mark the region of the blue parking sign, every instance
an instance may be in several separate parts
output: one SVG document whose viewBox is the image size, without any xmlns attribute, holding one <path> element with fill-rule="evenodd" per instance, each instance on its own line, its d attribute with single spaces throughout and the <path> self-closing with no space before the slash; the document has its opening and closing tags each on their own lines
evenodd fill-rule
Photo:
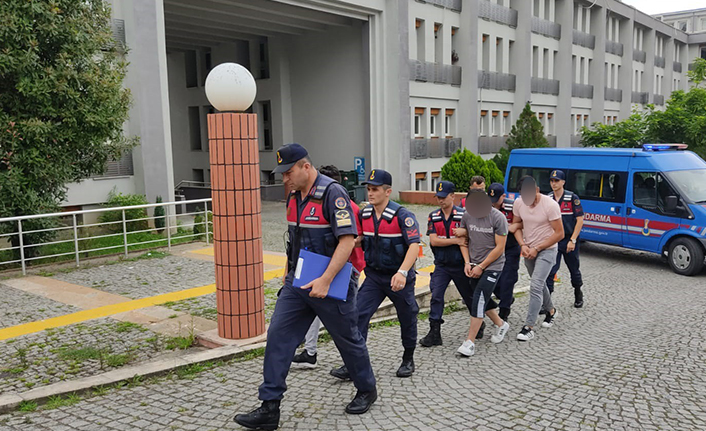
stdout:
<svg viewBox="0 0 706 431">
<path fill-rule="evenodd" d="M 365 166 L 365 158 L 361 157 L 355 157 L 354 160 L 354 169 L 357 173 L 359 182 L 365 181 L 366 177 Z"/>
</svg>

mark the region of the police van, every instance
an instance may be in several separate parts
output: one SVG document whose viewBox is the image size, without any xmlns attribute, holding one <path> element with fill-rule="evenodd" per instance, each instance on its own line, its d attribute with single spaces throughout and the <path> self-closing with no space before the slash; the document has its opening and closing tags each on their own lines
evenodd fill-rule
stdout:
<svg viewBox="0 0 706 431">
<path fill-rule="evenodd" d="M 685 144 L 646 144 L 636 149 L 590 148 L 545 148 L 512 150 L 504 180 L 509 198 L 519 197 L 519 179 L 526 175 L 534 177 L 543 194 L 551 192 L 549 177 L 552 170 L 559 169 L 566 173 L 565 189 L 575 192 L 580 198 L 585 213 L 581 239 L 596 242 L 656 253 L 666 257 L 673 271 L 682 275 L 696 275 L 703 269 L 706 246 L 706 162 L 694 153 L 686 150 Z"/>
</svg>

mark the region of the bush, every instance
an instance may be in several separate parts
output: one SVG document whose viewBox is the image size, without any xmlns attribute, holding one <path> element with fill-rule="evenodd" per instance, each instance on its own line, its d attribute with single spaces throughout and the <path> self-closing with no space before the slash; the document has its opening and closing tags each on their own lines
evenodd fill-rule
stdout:
<svg viewBox="0 0 706 431">
<path fill-rule="evenodd" d="M 108 196 L 108 200 L 105 205 L 107 207 L 118 207 L 144 205 L 148 203 L 144 195 L 132 194 L 123 194 L 113 189 Z M 125 220 L 134 220 L 126 222 L 126 227 L 128 232 L 148 229 L 147 212 L 145 208 L 129 209 L 125 210 Z M 99 218 L 100 223 L 106 223 L 122 221 L 122 211 L 105 211 Z M 117 233 L 122 231 L 122 223 L 114 223 L 105 227 L 111 232 Z"/>
<path fill-rule="evenodd" d="M 154 223 L 158 233 L 162 233 L 166 224 L 165 214 L 165 210 L 163 206 L 159 206 L 154 208 Z M 156 203 L 162 203 L 162 197 L 157 195 Z"/>
<path fill-rule="evenodd" d="M 206 230 L 206 226 L 204 225 L 204 221 L 203 210 L 197 207 L 196 212 L 200 212 L 194 219 L 193 234 L 202 234 L 198 238 L 202 240 L 204 239 Z M 209 241 L 213 241 L 213 228 L 212 230 L 213 213 L 209 211 L 208 213 L 209 229 Z"/>
<path fill-rule="evenodd" d="M 485 177 L 487 185 L 493 182 L 503 182 L 503 175 L 493 161 L 489 160 L 487 161 L 465 148 L 458 150 L 442 168 L 441 173 L 442 179 L 454 183 L 457 191 L 461 192 L 466 191 L 469 187 L 473 176 L 479 175 Z"/>
</svg>

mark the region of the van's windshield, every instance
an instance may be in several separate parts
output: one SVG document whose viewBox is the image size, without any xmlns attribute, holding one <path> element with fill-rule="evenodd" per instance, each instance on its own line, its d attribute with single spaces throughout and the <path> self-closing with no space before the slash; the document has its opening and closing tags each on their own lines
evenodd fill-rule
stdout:
<svg viewBox="0 0 706 431">
<path fill-rule="evenodd" d="M 690 170 L 672 171 L 664 173 L 669 179 L 672 184 L 675 185 L 688 201 L 700 204 L 706 203 L 706 169 L 698 169 L 696 170 Z"/>
</svg>

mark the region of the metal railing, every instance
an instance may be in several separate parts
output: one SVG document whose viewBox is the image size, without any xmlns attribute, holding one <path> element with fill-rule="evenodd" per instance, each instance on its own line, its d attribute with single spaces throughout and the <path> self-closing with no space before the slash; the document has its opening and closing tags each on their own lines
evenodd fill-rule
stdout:
<svg viewBox="0 0 706 431">
<path fill-rule="evenodd" d="M 560 81 L 556 80 L 532 77 L 531 80 L 531 92 L 533 93 L 559 95 Z"/>
<path fill-rule="evenodd" d="M 572 83 L 572 97 L 585 98 L 589 99 L 593 97 L 593 85 L 581 84 L 576 83 Z"/>
<path fill-rule="evenodd" d="M 487 0 L 479 0 L 479 10 L 478 12 L 479 18 L 485 19 L 507 25 L 511 27 L 517 27 L 518 19 L 518 14 L 517 10 L 502 6 Z"/>
<path fill-rule="evenodd" d="M 653 96 L 654 104 L 657 105 L 663 106 L 665 101 L 665 99 L 664 95 L 658 94 L 654 94 Z"/>
<path fill-rule="evenodd" d="M 646 61 L 646 55 L 647 55 L 646 51 L 638 50 L 634 50 L 633 53 L 633 60 L 638 62 L 645 63 Z"/>
<path fill-rule="evenodd" d="M 579 30 L 573 29 L 572 36 L 572 43 L 575 45 L 582 46 L 591 49 L 595 49 L 595 36 L 591 34 L 583 32 Z"/>
<path fill-rule="evenodd" d="M 460 66 L 448 65 L 421 61 L 419 60 L 409 60 L 410 76 L 411 81 L 430 82 L 442 84 L 450 84 L 456 86 L 461 86 L 462 70 Z"/>
<path fill-rule="evenodd" d="M 410 157 L 413 159 L 421 159 L 432 158 L 451 157 L 455 152 L 461 148 L 462 143 L 461 138 L 432 138 L 428 139 L 411 139 L 410 144 Z"/>
<path fill-rule="evenodd" d="M 516 77 L 515 75 L 496 72 L 491 72 L 480 70 L 478 72 L 478 87 L 485 89 L 493 89 L 503 91 L 515 91 L 516 85 Z"/>
<path fill-rule="evenodd" d="M 647 104 L 649 99 L 649 94 L 646 92 L 634 92 L 633 90 L 631 100 L 632 103 L 644 104 Z"/>
<path fill-rule="evenodd" d="M 604 92 L 604 100 L 620 102 L 622 101 L 622 91 L 621 89 L 611 88 L 605 87 Z"/>
<path fill-rule="evenodd" d="M 415 0 L 421 3 L 425 3 L 434 5 L 449 9 L 455 11 L 460 12 L 462 9 L 462 0 Z"/>
<path fill-rule="evenodd" d="M 480 136 L 479 139 L 479 154 L 491 154 L 496 153 L 502 148 L 506 146 L 507 136 Z"/>
<path fill-rule="evenodd" d="M 126 258 L 130 251 L 134 251 L 165 247 L 171 249 L 172 245 L 194 241 L 203 236 L 208 244 L 212 233 L 212 223 L 209 219 L 211 198 L 197 200 L 94 209 L 88 210 L 0 218 L 0 226 L 5 233 L 0 235 L 0 270 L 21 266 L 24 275 L 28 266 L 37 263 L 49 263 L 75 260 L 76 266 L 80 265 L 82 259 L 113 254 L 123 254 Z M 202 204 L 203 209 L 195 212 L 178 214 L 175 207 L 184 204 Z M 165 215 L 153 216 L 156 207 L 163 207 Z M 83 223 L 90 218 L 97 219 L 97 222 Z M 163 227 L 156 227 L 158 221 L 163 222 Z M 199 222 L 195 220 L 200 217 L 204 220 Z"/>
<path fill-rule="evenodd" d="M 673 64 L 673 71 L 676 72 L 681 73 L 682 71 L 682 64 L 683 63 L 674 61 Z"/>
<path fill-rule="evenodd" d="M 543 19 L 533 16 L 531 20 L 531 32 L 543 35 L 549 37 L 559 39 L 561 35 L 561 25 L 557 23 Z"/>
<path fill-rule="evenodd" d="M 666 64 L 666 60 L 665 57 L 657 56 L 655 56 L 654 63 L 655 67 L 657 67 L 664 68 Z"/>
<path fill-rule="evenodd" d="M 605 49 L 606 52 L 611 53 L 618 56 L 622 56 L 623 54 L 623 45 L 622 43 L 609 40 L 606 40 Z"/>
</svg>

